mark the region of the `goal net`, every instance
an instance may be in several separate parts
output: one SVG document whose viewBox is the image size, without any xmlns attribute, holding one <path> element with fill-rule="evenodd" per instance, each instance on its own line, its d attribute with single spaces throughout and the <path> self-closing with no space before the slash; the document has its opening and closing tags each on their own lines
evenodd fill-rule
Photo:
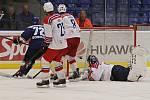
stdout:
<svg viewBox="0 0 150 100">
<path fill-rule="evenodd" d="M 90 29 L 82 29 L 81 36 L 81 42 L 79 48 L 78 47 L 77 58 L 78 66 L 81 67 L 86 67 L 83 61 L 86 61 L 87 56 L 91 54 L 93 54 L 97 56 L 98 58 L 103 60 L 107 63 L 120 64 L 127 65 L 128 60 L 129 62 L 129 57 L 133 47 L 136 46 L 136 29 L 134 26 L 126 27 L 122 26 L 120 27 L 101 27 Z"/>
</svg>

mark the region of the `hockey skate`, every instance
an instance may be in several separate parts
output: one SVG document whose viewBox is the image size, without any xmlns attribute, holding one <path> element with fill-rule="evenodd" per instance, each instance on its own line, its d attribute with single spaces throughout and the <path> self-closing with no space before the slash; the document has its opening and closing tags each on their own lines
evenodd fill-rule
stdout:
<svg viewBox="0 0 150 100">
<path fill-rule="evenodd" d="M 28 65 L 24 65 L 19 67 L 21 68 L 13 75 L 11 76 L 21 78 L 25 78 L 27 74 L 31 68 L 31 67 L 28 66 Z"/>
<path fill-rule="evenodd" d="M 79 68 L 77 68 L 76 71 L 74 71 L 72 75 L 67 79 L 72 82 L 77 81 L 78 81 L 79 76 L 80 78 Z"/>
<path fill-rule="evenodd" d="M 40 88 L 49 88 L 49 84 L 50 84 L 49 80 L 43 80 L 40 82 L 36 83 L 37 87 Z"/>
<path fill-rule="evenodd" d="M 21 70 L 23 66 L 21 66 L 19 70 L 14 74 L 11 76 L 15 77 L 22 78 L 26 76 L 27 75 L 23 74 L 22 70 Z"/>
<path fill-rule="evenodd" d="M 53 74 L 53 76 L 52 74 L 50 79 L 53 80 L 57 80 L 58 79 L 57 74 Z"/>
<path fill-rule="evenodd" d="M 56 87 L 66 87 L 66 79 L 58 79 L 60 80 L 56 80 L 53 82 L 53 86 Z"/>
</svg>

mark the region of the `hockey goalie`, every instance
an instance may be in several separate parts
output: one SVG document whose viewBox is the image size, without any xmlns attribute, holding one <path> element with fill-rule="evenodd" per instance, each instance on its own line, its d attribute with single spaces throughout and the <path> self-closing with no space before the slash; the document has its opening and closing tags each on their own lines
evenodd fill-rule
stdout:
<svg viewBox="0 0 150 100">
<path fill-rule="evenodd" d="M 120 65 L 116 65 L 106 64 L 98 59 L 97 57 L 93 55 L 89 55 L 87 61 L 89 65 L 89 69 L 85 71 L 84 70 L 84 74 L 81 76 L 81 80 L 98 81 L 133 81 L 131 82 L 139 81 L 139 79 L 141 79 L 145 77 L 147 66 L 146 68 L 145 58 L 147 54 L 148 56 L 148 51 L 142 47 L 138 46 L 133 49 L 131 58 L 131 62 L 129 66 L 130 67 L 125 67 Z"/>
</svg>

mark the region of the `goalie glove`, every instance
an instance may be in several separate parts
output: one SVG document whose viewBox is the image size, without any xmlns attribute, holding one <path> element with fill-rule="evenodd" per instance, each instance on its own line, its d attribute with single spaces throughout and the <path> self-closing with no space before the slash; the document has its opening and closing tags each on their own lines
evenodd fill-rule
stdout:
<svg viewBox="0 0 150 100">
<path fill-rule="evenodd" d="M 19 45 L 17 44 L 22 44 L 22 42 L 19 37 L 17 39 L 16 37 L 13 41 L 14 44 Z"/>
</svg>

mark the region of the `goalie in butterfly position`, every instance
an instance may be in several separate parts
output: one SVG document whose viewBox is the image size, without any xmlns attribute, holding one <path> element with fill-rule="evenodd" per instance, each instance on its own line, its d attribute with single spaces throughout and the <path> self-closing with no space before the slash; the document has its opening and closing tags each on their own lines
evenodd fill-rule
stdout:
<svg viewBox="0 0 150 100">
<path fill-rule="evenodd" d="M 125 66 L 118 65 L 104 64 L 103 62 L 99 61 L 97 57 L 93 55 L 89 55 L 88 59 L 87 60 L 87 61 L 89 65 L 89 69 L 84 72 L 84 75 L 81 76 L 81 80 L 99 81 L 134 81 L 132 82 L 137 81 L 141 78 L 144 78 L 146 73 L 145 54 L 146 56 L 148 53 L 144 48 L 140 47 L 137 47 L 133 49 L 132 53 L 131 66 L 127 68 L 123 67 Z"/>
<path fill-rule="evenodd" d="M 21 65 L 19 70 L 12 76 L 16 77 L 20 77 L 28 75 L 27 74 L 30 70 L 35 62 L 35 60 L 42 56 L 42 55 L 47 49 L 46 43 L 44 41 L 45 35 L 44 31 L 44 27 L 41 25 L 39 25 L 39 18 L 37 17 L 35 17 L 33 21 L 34 23 L 34 25 L 27 27 L 21 35 L 21 36 L 13 40 L 13 43 L 17 44 L 16 45 L 24 43 L 28 41 L 29 41 L 29 46 L 23 60 L 23 64 Z"/>
</svg>

